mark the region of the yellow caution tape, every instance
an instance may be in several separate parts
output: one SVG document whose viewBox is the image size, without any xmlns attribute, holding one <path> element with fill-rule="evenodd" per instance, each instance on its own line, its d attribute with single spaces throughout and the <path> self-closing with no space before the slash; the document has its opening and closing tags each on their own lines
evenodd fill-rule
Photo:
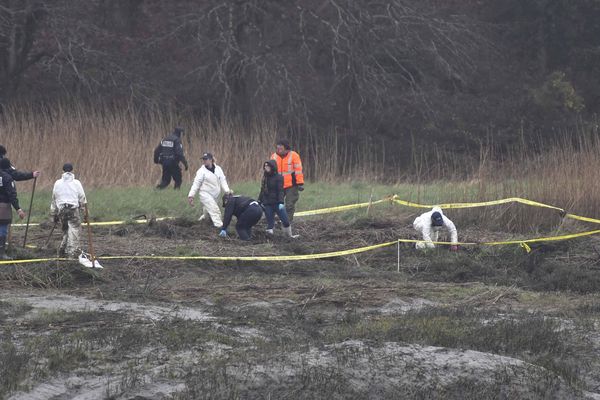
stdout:
<svg viewBox="0 0 600 400">
<path fill-rule="evenodd" d="M 439 207 L 443 209 L 454 209 L 467 208 L 484 207 L 512 203 L 519 203 L 527 205 L 552 209 L 563 212 L 565 211 L 560 208 L 542 203 L 526 199 L 516 197 L 482 202 L 462 203 L 453 203 L 431 204 L 428 205 L 424 204 L 414 203 L 409 201 L 401 200 L 394 196 L 393 201 L 397 204 L 415 208 L 428 208 Z"/>
<path fill-rule="evenodd" d="M 295 261 L 321 259 L 352 255 L 390 246 L 400 243 L 424 243 L 427 241 L 412 239 L 398 239 L 394 241 L 351 249 L 331 252 L 300 255 L 258 256 L 158 256 L 151 255 L 149 256 L 141 255 L 119 256 L 113 256 L 97 257 L 98 260 L 130 260 L 134 259 L 139 260 L 201 260 L 224 261 Z M 460 242 L 456 243 L 448 242 L 428 242 L 438 245 L 453 245 L 470 246 L 479 245 L 488 246 L 511 245 L 518 245 L 524 248 L 528 252 L 532 251 L 529 244 L 534 243 L 554 241 L 559 241 L 600 234 L 600 230 L 590 231 L 564 235 L 529 239 L 523 239 L 506 241 L 486 242 Z M 35 263 L 55 261 L 68 261 L 68 259 L 60 258 L 39 258 L 35 259 L 6 261 L 0 261 L 0 265 Z"/>
<path fill-rule="evenodd" d="M 300 255 L 264 256 L 146 256 L 142 255 L 120 256 L 113 256 L 97 257 L 98 260 L 121 260 L 125 259 L 154 260 L 202 260 L 225 261 L 287 261 L 310 260 L 337 257 L 355 254 L 373 250 L 397 244 L 398 241 L 384 243 L 352 249 L 332 252 Z M 40 258 L 36 259 L 5 261 L 0 261 L 0 265 L 28 263 L 34 263 L 54 261 L 67 261 L 67 259 L 59 258 Z"/>
<path fill-rule="evenodd" d="M 359 203 L 355 204 L 332 207 L 314 210 L 307 211 L 303 211 L 294 213 L 294 217 L 298 216 L 299 217 L 316 215 L 346 211 L 354 209 L 363 208 L 382 203 L 387 202 L 393 199 L 393 197 L 390 197 L 379 200 L 370 202 Z"/>
<path fill-rule="evenodd" d="M 90 226 L 106 226 L 121 225 L 130 223 L 137 224 L 146 224 L 151 220 L 145 219 L 135 219 L 137 220 L 132 220 L 110 221 L 104 221 L 90 222 Z M 159 218 L 152 219 L 155 221 L 162 221 L 172 219 L 176 217 L 163 217 Z M 20 224 L 11 224 L 11 227 L 25 227 L 27 224 L 18 223 Z M 30 223 L 29 226 L 40 226 L 40 223 Z"/>
<path fill-rule="evenodd" d="M 600 220 L 588 217 L 585 217 L 572 214 L 566 214 L 565 217 L 568 218 L 581 221 L 594 223 L 599 224 L 600 224 Z"/>
<path fill-rule="evenodd" d="M 403 206 L 418 208 L 431 208 L 435 206 L 448 209 L 456 209 L 491 206 L 512 203 L 517 203 L 556 210 L 561 212 L 565 218 L 600 224 L 600 220 L 566 213 L 563 209 L 542 203 L 522 198 L 515 197 L 483 202 L 467 203 L 449 203 L 433 205 L 429 204 L 421 204 L 398 199 L 398 196 L 394 196 L 371 202 L 360 203 L 326 208 L 295 213 L 296 216 L 307 216 L 339 212 L 366 207 L 390 201 Z M 399 239 L 395 241 L 341 251 L 301 255 L 277 256 L 136 256 L 110 256 L 98 258 L 105 260 L 132 259 L 188 260 L 240 261 L 293 261 L 329 258 L 350 255 L 365 252 L 399 243 L 423 243 L 423 240 Z M 429 242 L 441 245 L 461 245 L 465 246 L 478 245 L 496 246 L 501 245 L 512 245 L 517 244 L 530 253 L 531 249 L 528 243 L 559 241 L 599 234 L 600 230 L 589 231 L 571 234 L 531 239 L 476 243 L 472 242 L 451 243 L 447 242 Z M 42 258 L 37 259 L 6 261 L 0 261 L 0 265 L 56 261 L 66 261 L 66 259 L 58 258 Z M 106 226 L 130 223 L 144 224 L 150 220 L 144 219 L 140 220 L 94 222 L 90 225 L 99 226 Z M 172 218 L 167 217 L 154 219 L 158 221 L 166 220 Z M 25 224 L 14 224 L 13 226 L 25 226 Z M 38 226 L 41 224 L 30 224 L 30 226 Z M 31 245 L 27 247 L 36 248 Z"/>
<path fill-rule="evenodd" d="M 520 247 L 521 247 L 528 253 L 530 253 L 532 250 L 530 246 L 526 243 L 520 243 Z"/>
<path fill-rule="evenodd" d="M 56 258 L 46 258 L 30 259 L 8 260 L 4 261 L 0 261 L 0 265 L 25 264 L 32 263 L 48 262 L 55 261 L 69 261 L 69 259 L 64 258 L 60 258 L 54 257 Z M 72 260 L 70 261 L 74 261 L 76 260 Z"/>
<path fill-rule="evenodd" d="M 375 201 L 331 207 L 314 210 L 296 212 L 294 216 L 301 217 L 334 213 L 367 207 L 391 201 L 396 204 L 416 208 L 423 208 L 428 209 L 436 206 L 445 209 L 456 209 L 484 207 L 513 203 L 518 203 L 526 205 L 551 209 L 561 212 L 565 218 L 600 224 L 600 219 L 579 216 L 572 214 L 565 214 L 565 210 L 561 208 L 527 199 L 515 197 L 488 201 L 481 202 L 459 203 L 422 204 L 399 199 L 396 195 Z M 141 219 L 137 220 L 119 220 L 113 221 L 91 222 L 90 225 L 95 226 L 107 226 L 120 225 L 129 223 L 144 224 L 150 221 L 146 219 Z M 155 218 L 156 221 L 161 221 L 174 219 L 174 217 Z M 23 227 L 27 224 L 12 224 L 13 227 Z M 29 226 L 39 226 L 39 223 L 33 223 Z"/>
</svg>

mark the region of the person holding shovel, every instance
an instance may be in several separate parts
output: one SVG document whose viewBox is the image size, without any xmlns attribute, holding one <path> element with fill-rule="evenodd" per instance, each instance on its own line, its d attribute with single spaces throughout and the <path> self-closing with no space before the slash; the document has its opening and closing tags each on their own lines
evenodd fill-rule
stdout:
<svg viewBox="0 0 600 400">
<path fill-rule="evenodd" d="M 80 208 L 85 208 L 87 204 L 85 193 L 79 180 L 75 179 L 73 172 L 73 165 L 70 163 L 65 163 L 63 167 L 63 173 L 61 179 L 57 180 L 54 185 L 51 206 L 51 215 L 56 225 L 60 223 L 62 227 L 63 237 L 59 251 L 59 256 L 66 256 L 69 258 L 77 259 L 80 248 L 80 229 L 81 225 L 80 214 Z"/>
<path fill-rule="evenodd" d="M 6 239 L 8 235 L 8 231 L 9 227 L 12 222 L 12 214 L 11 205 L 17 212 L 21 220 L 25 217 L 25 213 L 20 207 L 17 195 L 16 187 L 11 172 L 12 166 L 10 160 L 3 158 L 0 161 L 0 260 L 11 260 L 13 259 L 6 254 Z"/>
</svg>

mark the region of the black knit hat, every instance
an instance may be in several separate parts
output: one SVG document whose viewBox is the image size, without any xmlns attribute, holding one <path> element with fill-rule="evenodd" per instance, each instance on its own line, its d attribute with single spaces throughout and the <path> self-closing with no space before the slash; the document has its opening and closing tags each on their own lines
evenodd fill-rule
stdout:
<svg viewBox="0 0 600 400">
<path fill-rule="evenodd" d="M 63 171 L 66 172 L 71 172 L 73 171 L 73 167 L 72 163 L 65 163 L 63 166 Z"/>
<path fill-rule="evenodd" d="M 290 150 L 291 149 L 290 144 L 288 139 L 286 139 L 282 138 L 277 141 L 276 145 L 280 145 L 284 147 L 286 150 Z"/>
<path fill-rule="evenodd" d="M 443 226 L 443 218 L 441 213 L 437 211 L 435 211 L 431 216 L 432 226 Z"/>
<path fill-rule="evenodd" d="M 6 148 L 2 145 L 0 145 L 0 157 L 4 157 L 5 156 L 7 152 Z"/>
<path fill-rule="evenodd" d="M 226 193 L 225 193 L 222 198 L 222 203 L 224 208 L 226 207 L 229 201 L 233 198 L 233 194 L 230 192 Z"/>
</svg>

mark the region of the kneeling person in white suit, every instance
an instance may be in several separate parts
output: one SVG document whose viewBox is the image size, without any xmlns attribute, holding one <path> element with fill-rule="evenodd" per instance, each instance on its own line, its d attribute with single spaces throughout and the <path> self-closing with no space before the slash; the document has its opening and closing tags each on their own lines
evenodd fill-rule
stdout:
<svg viewBox="0 0 600 400">
<path fill-rule="evenodd" d="M 218 198 L 222 192 L 229 193 L 230 189 L 222 169 L 214 163 L 214 159 L 212 153 L 205 153 L 202 157 L 204 164 L 197 172 L 190 191 L 188 195 L 188 201 L 190 206 L 194 206 L 194 197 L 199 192 L 200 201 L 203 207 L 203 212 L 199 220 L 204 220 L 209 216 L 214 226 L 220 228 L 223 224 L 220 210 L 218 204 Z"/>
<path fill-rule="evenodd" d="M 453 252 L 458 250 L 458 244 L 457 230 L 453 222 L 443 214 L 441 207 L 434 207 L 431 211 L 424 213 L 415 219 L 412 227 L 422 234 L 422 240 L 425 242 L 419 242 L 414 246 L 418 249 L 435 248 L 435 244 L 432 242 L 437 242 L 439 237 L 439 231 L 444 227 L 450 235 L 450 240 L 452 244 L 450 248 Z"/>
</svg>

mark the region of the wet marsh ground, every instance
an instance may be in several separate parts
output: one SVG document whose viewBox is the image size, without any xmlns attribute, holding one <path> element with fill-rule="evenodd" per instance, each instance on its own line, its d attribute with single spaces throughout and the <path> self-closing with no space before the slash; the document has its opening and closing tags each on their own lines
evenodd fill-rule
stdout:
<svg viewBox="0 0 600 400">
<path fill-rule="evenodd" d="M 0 399 L 81 399 L 324 398 L 509 399 L 600 398 L 600 238 L 591 237 L 570 241 L 533 245 L 531 254 L 518 247 L 463 247 L 457 255 L 443 248 L 419 253 L 408 244 L 400 244 L 400 265 L 395 246 L 351 256 L 320 260 L 285 262 L 248 262 L 129 260 L 106 260 L 102 271 L 86 270 L 74 263 L 54 262 L 0 267 Z M 210 225 L 186 218 L 149 224 L 94 228 L 98 255 L 166 254 L 173 255 L 288 255 L 341 250 L 405 238 L 417 238 L 410 225 L 416 214 L 405 209 L 384 206 L 347 214 L 298 219 L 295 227 L 301 236 L 299 240 L 286 239 L 281 232 L 269 240 L 261 223 L 251 244 L 219 239 Z M 458 223 L 461 240 L 471 241 L 527 236 L 484 229 L 459 213 L 450 216 Z M 18 250 L 21 257 L 51 256 L 59 238 L 55 235 L 49 250 Z M 32 243 L 43 243 L 48 230 L 31 231 Z M 563 231 L 586 230 L 586 225 L 561 225 Z M 15 230 L 16 243 L 23 231 Z"/>
</svg>

